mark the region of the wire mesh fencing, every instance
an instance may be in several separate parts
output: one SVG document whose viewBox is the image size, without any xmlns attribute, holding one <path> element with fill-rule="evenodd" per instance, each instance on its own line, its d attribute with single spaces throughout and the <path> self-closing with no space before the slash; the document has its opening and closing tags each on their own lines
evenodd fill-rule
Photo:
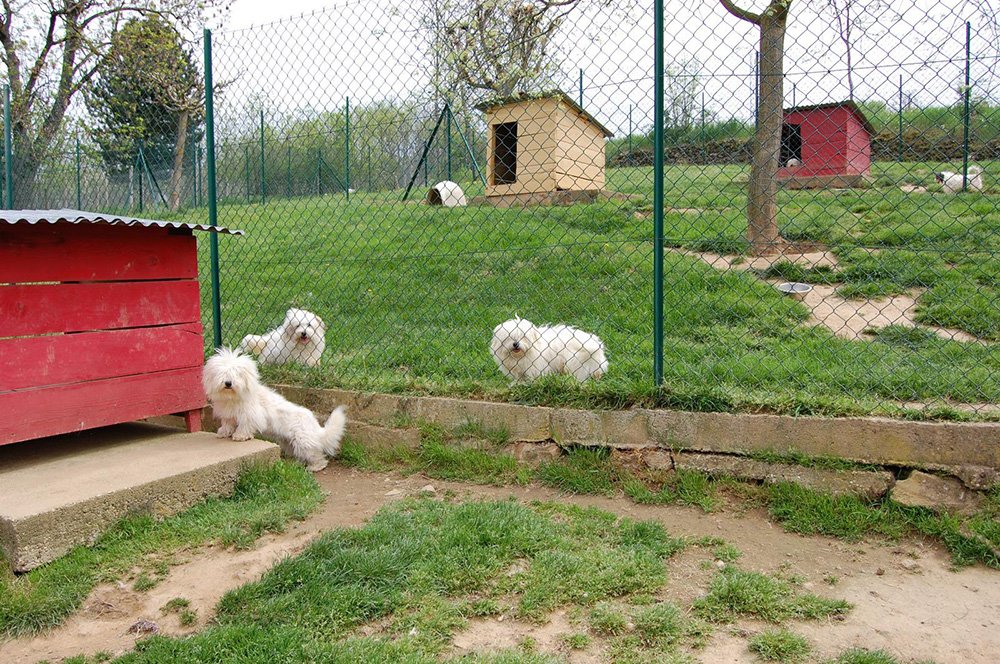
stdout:
<svg viewBox="0 0 1000 664">
<path fill-rule="evenodd" d="M 247 231 L 245 237 L 219 237 L 222 342 L 257 355 L 269 378 L 319 385 L 605 406 L 650 405 L 763 412 L 996 418 L 1000 392 L 1000 187 L 1000 116 L 997 20 L 988 4 L 961 0 L 927 3 L 844 0 L 754 3 L 708 2 L 668 8 L 659 42 L 655 3 L 590 0 L 378 0 L 340 3 L 313 14 L 212 35 L 210 66 L 214 82 L 214 180 L 209 183 L 204 107 L 179 128 L 176 112 L 160 117 L 161 130 L 116 138 L 117 157 L 85 134 L 80 161 L 75 143 L 39 177 L 38 201 L 98 207 L 203 218 L 214 187 L 218 224 Z M 212 314 L 208 247 L 202 261 L 205 315 Z M 654 51 L 660 42 L 664 53 L 659 99 Z M 662 203 L 653 184 L 663 177 Z"/>
</svg>

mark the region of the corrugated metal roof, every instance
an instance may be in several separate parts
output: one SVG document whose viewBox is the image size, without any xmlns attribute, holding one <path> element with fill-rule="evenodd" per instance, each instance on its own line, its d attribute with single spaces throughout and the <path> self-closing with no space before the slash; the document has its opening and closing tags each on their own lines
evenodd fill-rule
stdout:
<svg viewBox="0 0 1000 664">
<path fill-rule="evenodd" d="M 233 235 L 243 235 L 243 231 L 211 226 L 203 224 L 144 219 L 132 217 L 126 217 L 69 209 L 55 209 L 53 210 L 0 210 L 0 223 L 15 224 L 21 223 L 34 224 L 55 224 L 59 223 L 82 224 L 97 224 L 187 229 L 223 233 Z"/>
</svg>

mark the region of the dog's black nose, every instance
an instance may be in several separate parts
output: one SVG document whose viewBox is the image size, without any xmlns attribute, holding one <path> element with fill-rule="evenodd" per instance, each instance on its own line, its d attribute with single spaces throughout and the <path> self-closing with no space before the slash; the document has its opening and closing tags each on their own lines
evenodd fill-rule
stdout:
<svg viewBox="0 0 1000 664">
<path fill-rule="evenodd" d="M 306 332 L 302 332 L 299 336 L 303 339 L 307 339 L 308 337 L 307 333 Z"/>
<path fill-rule="evenodd" d="M 512 345 L 512 349 L 515 351 L 519 351 L 521 347 L 519 342 L 514 342 Z"/>
<path fill-rule="evenodd" d="M 224 383 L 224 387 L 228 389 L 232 387 L 232 382 L 230 381 L 225 381 Z"/>
</svg>

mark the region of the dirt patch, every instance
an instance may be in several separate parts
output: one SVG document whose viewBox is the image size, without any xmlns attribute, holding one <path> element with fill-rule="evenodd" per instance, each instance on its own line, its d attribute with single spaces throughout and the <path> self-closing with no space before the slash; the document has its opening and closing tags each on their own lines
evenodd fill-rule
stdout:
<svg viewBox="0 0 1000 664">
<path fill-rule="evenodd" d="M 765 270 L 782 261 L 792 262 L 805 268 L 825 267 L 836 268 L 838 264 L 836 255 L 820 245 L 812 243 L 795 243 L 782 248 L 782 253 L 764 256 L 750 257 L 739 255 L 724 255 L 707 252 L 692 251 L 684 249 L 667 249 L 676 253 L 694 257 L 717 269 L 736 269 L 744 271 L 755 270 Z"/>
<path fill-rule="evenodd" d="M 836 294 L 836 286 L 816 284 L 804 297 L 803 302 L 812 311 L 808 324 L 825 326 L 838 337 L 855 340 L 867 337 L 866 331 L 882 328 L 891 325 L 897 325 L 925 329 L 944 339 L 965 342 L 978 342 L 978 338 L 961 330 L 921 325 L 916 320 L 917 300 L 924 289 L 912 289 L 906 293 L 877 299 L 843 299 Z"/>
<path fill-rule="evenodd" d="M 565 610 L 558 610 L 549 617 L 548 622 L 540 625 L 528 623 L 503 617 L 471 620 L 466 630 L 456 635 L 453 641 L 452 655 L 461 656 L 473 653 L 494 652 L 505 649 L 515 649 L 521 644 L 530 640 L 538 650 L 553 654 L 557 653 L 573 664 L 598 663 L 606 660 L 598 647 L 584 650 L 574 650 L 565 645 L 564 636 L 584 632 L 586 628 L 582 625 L 577 625 L 570 621 Z"/>
<path fill-rule="evenodd" d="M 638 505 L 626 499 L 585 496 L 566 496 L 545 487 L 484 487 L 388 474 L 363 473 L 335 465 L 316 475 L 329 497 L 317 513 L 279 535 L 263 537 L 252 551 L 236 551 L 213 546 L 189 551 L 160 584 L 144 594 L 122 585 L 99 586 L 87 599 L 84 608 L 59 628 L 37 637 L 13 640 L 0 645 L 0 662 L 34 662 L 105 650 L 117 655 L 131 648 L 137 637 L 126 632 L 137 619 L 155 620 L 162 634 L 184 634 L 204 627 L 224 592 L 258 577 L 275 562 L 302 549 L 316 534 L 334 527 L 361 525 L 385 503 L 416 493 L 431 483 L 439 493 L 449 489 L 464 498 L 496 498 L 513 496 L 521 500 L 554 500 L 594 506 L 628 517 L 661 521 L 673 535 L 721 538 L 741 551 L 740 567 L 799 578 L 803 587 L 819 594 L 843 598 L 856 605 L 843 621 L 792 624 L 788 626 L 810 639 L 819 657 L 830 657 L 849 647 L 883 648 L 903 660 L 931 659 L 939 664 L 988 664 L 1000 649 L 1000 586 L 998 573 L 981 567 L 952 571 L 947 555 L 940 548 L 909 540 L 899 545 L 852 544 L 821 537 L 804 537 L 784 532 L 759 511 L 728 511 L 706 514 L 694 508 Z M 604 662 L 602 644 L 596 641 L 583 651 L 568 651 L 562 637 L 584 629 L 572 624 L 565 612 L 556 612 L 544 626 L 491 619 L 474 622 L 454 640 L 454 653 L 515 645 L 530 637 L 542 651 L 560 655 L 572 662 Z M 684 606 L 704 592 L 715 564 L 710 549 L 690 548 L 669 563 L 667 585 L 660 597 Z M 755 662 L 746 648 L 746 637 L 765 627 L 750 622 L 737 625 L 735 633 L 725 626 L 717 629 L 706 649 L 693 654 L 703 662 Z M 174 596 L 187 598 L 198 615 L 198 625 L 182 629 L 175 614 L 163 615 L 159 609 Z"/>
<path fill-rule="evenodd" d="M 845 299 L 836 294 L 837 285 L 814 284 L 801 301 L 812 311 L 807 324 L 825 326 L 837 337 L 853 340 L 871 338 L 866 332 L 891 325 L 897 325 L 925 329 L 944 339 L 969 343 L 982 341 L 977 337 L 958 329 L 921 325 L 916 320 L 917 300 L 925 289 L 911 289 L 903 294 L 874 299 Z M 835 269 L 838 264 L 836 256 L 831 252 L 814 247 L 796 245 L 779 255 L 750 258 L 674 249 L 678 253 L 694 257 L 717 269 L 724 270 L 732 269 L 750 272 L 765 270 L 781 261 L 793 262 L 805 268 L 826 267 Z M 780 279 L 764 279 L 768 284 L 776 285 L 786 280 Z"/>
<path fill-rule="evenodd" d="M 964 403 L 946 399 L 937 399 L 928 401 L 899 401 L 895 403 L 901 407 L 920 411 L 943 407 L 951 408 L 956 410 L 973 414 L 992 416 L 996 416 L 1000 415 L 1000 404 L 983 402 Z"/>
</svg>

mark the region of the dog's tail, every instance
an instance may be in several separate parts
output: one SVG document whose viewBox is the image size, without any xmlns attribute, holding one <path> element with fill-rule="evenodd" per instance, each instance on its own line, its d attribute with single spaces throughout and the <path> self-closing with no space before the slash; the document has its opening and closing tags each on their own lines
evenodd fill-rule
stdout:
<svg viewBox="0 0 1000 664">
<path fill-rule="evenodd" d="M 332 457 L 336 456 L 340 449 L 341 440 L 345 430 L 347 420 L 344 406 L 338 406 L 330 415 L 325 423 L 321 437 L 321 441 L 323 449 L 326 455 Z"/>
</svg>

